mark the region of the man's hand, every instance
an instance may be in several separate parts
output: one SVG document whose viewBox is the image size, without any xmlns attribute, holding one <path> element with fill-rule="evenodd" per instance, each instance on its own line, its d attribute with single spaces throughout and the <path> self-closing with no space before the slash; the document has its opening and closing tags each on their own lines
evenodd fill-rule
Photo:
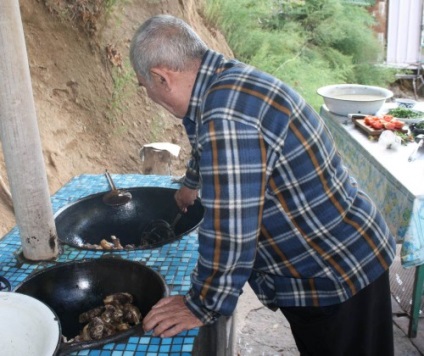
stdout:
<svg viewBox="0 0 424 356">
<path fill-rule="evenodd" d="M 176 296 L 172 296 L 161 299 L 152 309 L 143 320 L 143 327 L 145 331 L 153 330 L 153 335 L 163 337 L 172 337 L 181 332 L 187 330 L 202 326 L 203 324 L 200 320 L 196 318 L 186 306 L 184 302 L 184 297 L 180 295 Z"/>
<path fill-rule="evenodd" d="M 186 212 L 187 212 L 188 205 L 189 206 L 193 205 L 197 197 L 198 193 L 198 191 L 194 189 L 186 188 L 188 187 L 183 186 L 176 192 L 174 197 L 177 204 L 181 211 Z"/>
</svg>

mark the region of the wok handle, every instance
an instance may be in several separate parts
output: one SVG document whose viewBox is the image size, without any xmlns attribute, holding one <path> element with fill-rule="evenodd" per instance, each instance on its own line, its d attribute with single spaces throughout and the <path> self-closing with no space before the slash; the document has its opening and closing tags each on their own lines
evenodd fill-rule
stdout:
<svg viewBox="0 0 424 356">
<path fill-rule="evenodd" d="M 0 276 L 0 292 L 3 291 L 11 291 L 11 285 L 9 281 L 4 277 Z"/>
<path fill-rule="evenodd" d="M 112 179 L 108 171 L 107 172 L 107 168 L 105 171 L 105 175 L 107 179 L 109 184 L 114 191 L 116 190 L 116 188 Z"/>
<path fill-rule="evenodd" d="M 181 218 L 183 214 L 183 212 L 181 211 L 179 211 L 172 222 L 170 226 L 173 231 L 175 227 L 178 222 Z"/>
</svg>

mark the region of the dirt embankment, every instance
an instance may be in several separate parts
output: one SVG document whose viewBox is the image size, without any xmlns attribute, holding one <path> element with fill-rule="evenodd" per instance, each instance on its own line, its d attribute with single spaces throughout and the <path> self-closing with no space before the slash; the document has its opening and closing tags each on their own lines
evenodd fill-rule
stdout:
<svg viewBox="0 0 424 356">
<path fill-rule="evenodd" d="M 50 191 L 52 195 L 74 176 L 87 173 L 102 174 L 106 168 L 113 173 L 142 173 L 142 165 L 138 152 L 144 144 L 161 141 L 172 142 L 182 147 L 179 158 L 173 162 L 172 170 L 174 174 L 182 174 L 190 150 L 181 123 L 151 101 L 138 88 L 128 61 L 129 43 L 136 28 L 145 20 L 153 15 L 167 13 L 183 18 L 192 25 L 211 47 L 231 57 L 231 51 L 222 35 L 205 21 L 202 15 L 202 1 L 180 0 L 119 1 L 112 9 L 103 9 L 101 0 L 79 0 L 71 2 L 64 0 L 19 0 L 26 42 L 37 116 Z M 7 192 L 9 184 L 6 168 L 0 146 L 0 238 L 15 225 L 13 210 L 8 202 Z"/>
</svg>

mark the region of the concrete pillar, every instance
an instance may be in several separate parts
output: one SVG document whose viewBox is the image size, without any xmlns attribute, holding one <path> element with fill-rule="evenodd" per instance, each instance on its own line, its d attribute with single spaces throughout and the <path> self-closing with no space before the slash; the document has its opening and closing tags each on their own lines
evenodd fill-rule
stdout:
<svg viewBox="0 0 424 356">
<path fill-rule="evenodd" d="M 0 134 L 6 167 L 12 195 L 16 219 L 20 234 L 24 258 L 34 261 L 55 259 L 59 252 L 58 240 L 53 215 L 37 121 L 24 35 L 18 0 L 0 0 L 0 7 L 0 113 Z"/>
</svg>

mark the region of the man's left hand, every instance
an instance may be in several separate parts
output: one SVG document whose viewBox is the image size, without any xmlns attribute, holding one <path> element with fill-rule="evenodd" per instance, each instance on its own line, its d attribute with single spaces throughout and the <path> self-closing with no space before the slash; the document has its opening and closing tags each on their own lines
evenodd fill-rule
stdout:
<svg viewBox="0 0 424 356">
<path fill-rule="evenodd" d="M 176 296 L 172 296 L 163 298 L 155 305 L 153 307 L 143 320 L 143 327 L 145 331 L 153 330 L 153 335 L 163 337 L 172 337 L 181 332 L 187 330 L 202 326 L 203 324 L 198 318 L 194 316 L 184 303 L 184 297 L 180 295 Z"/>
</svg>

